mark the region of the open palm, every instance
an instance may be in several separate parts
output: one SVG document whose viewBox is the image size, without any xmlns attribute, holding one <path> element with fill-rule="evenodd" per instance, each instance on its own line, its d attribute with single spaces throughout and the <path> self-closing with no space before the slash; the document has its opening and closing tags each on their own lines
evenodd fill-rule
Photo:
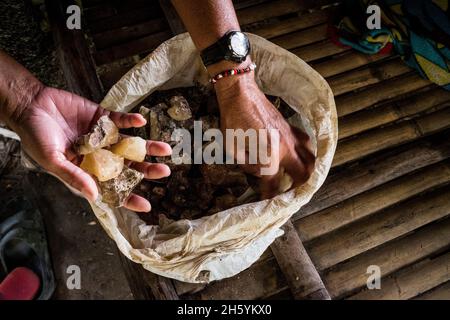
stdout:
<svg viewBox="0 0 450 320">
<path fill-rule="evenodd" d="M 69 92 L 48 87 L 41 90 L 29 105 L 21 113 L 18 117 L 18 127 L 16 131 L 20 135 L 24 151 L 46 170 L 58 176 L 72 187 L 79 191 L 87 198 L 92 201 L 96 199 L 98 194 L 97 186 L 93 178 L 87 173 L 78 167 L 82 159 L 75 152 L 72 147 L 78 137 L 89 132 L 91 128 L 102 115 L 108 115 L 119 128 L 142 127 L 147 121 L 139 114 L 130 114 L 108 111 L 88 100 Z M 170 169 L 164 164 L 144 163 L 130 163 L 131 167 L 142 172 L 147 179 L 157 179 L 170 175 Z M 128 199 L 125 206 L 131 210 L 145 212 L 149 211 L 151 207 L 147 200 L 133 193 Z M 158 156 L 171 155 L 171 149 L 169 145 L 163 142 L 147 141 L 147 154 Z"/>
</svg>

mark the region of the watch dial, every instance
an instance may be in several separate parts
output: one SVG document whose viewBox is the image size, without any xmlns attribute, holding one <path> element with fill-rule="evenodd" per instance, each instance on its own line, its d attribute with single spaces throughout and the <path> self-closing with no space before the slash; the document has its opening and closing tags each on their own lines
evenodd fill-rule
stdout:
<svg viewBox="0 0 450 320">
<path fill-rule="evenodd" d="M 236 54 L 240 56 L 245 56 L 248 52 L 248 43 L 246 37 L 243 33 L 239 32 L 235 32 L 230 39 L 230 43 L 231 47 L 235 54 Z"/>
</svg>

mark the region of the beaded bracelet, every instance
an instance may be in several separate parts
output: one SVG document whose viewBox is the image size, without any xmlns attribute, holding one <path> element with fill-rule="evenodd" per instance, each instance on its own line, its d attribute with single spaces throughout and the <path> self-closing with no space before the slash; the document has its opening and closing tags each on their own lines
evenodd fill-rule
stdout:
<svg viewBox="0 0 450 320">
<path fill-rule="evenodd" d="M 241 69 L 232 69 L 221 72 L 216 75 L 209 80 L 210 83 L 215 84 L 218 80 L 223 78 L 226 77 L 234 75 L 242 74 L 250 72 L 256 68 L 256 64 L 252 63 L 250 65 L 245 68 Z"/>
</svg>

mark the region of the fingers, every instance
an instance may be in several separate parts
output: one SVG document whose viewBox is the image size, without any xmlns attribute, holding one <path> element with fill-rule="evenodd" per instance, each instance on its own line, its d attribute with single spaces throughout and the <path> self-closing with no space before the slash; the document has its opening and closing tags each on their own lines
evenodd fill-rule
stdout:
<svg viewBox="0 0 450 320">
<path fill-rule="evenodd" d="M 124 128 L 140 127 L 144 126 L 146 123 L 145 119 L 141 114 L 135 113 L 110 112 L 109 115 L 110 119 L 115 123 L 118 128 L 121 128 L 126 129 Z"/>
<path fill-rule="evenodd" d="M 98 189 L 96 184 L 93 178 L 79 167 L 67 160 L 65 156 L 61 154 L 56 157 L 50 165 L 50 171 L 52 172 L 62 179 L 72 187 L 77 190 L 81 192 L 86 198 L 92 201 L 96 201 L 98 194 Z"/>
<path fill-rule="evenodd" d="M 167 165 L 159 163 L 135 162 L 137 163 L 131 163 L 131 167 L 143 173 L 146 179 L 160 179 L 169 176 L 171 173 L 170 169 Z"/>
<path fill-rule="evenodd" d="M 142 197 L 135 194 L 131 194 L 126 201 L 127 202 L 123 205 L 128 209 L 137 212 L 148 212 L 151 210 L 151 206 L 149 201 Z"/>
<path fill-rule="evenodd" d="M 292 152 L 286 155 L 285 159 L 283 159 L 282 165 L 285 169 L 288 174 L 292 177 L 294 186 L 299 186 L 306 182 L 309 178 L 314 169 L 315 160 L 315 156 L 311 152 L 305 148 L 300 147 L 295 150 L 298 152 Z M 303 156 L 299 155 L 303 153 Z"/>
<path fill-rule="evenodd" d="M 147 153 L 148 155 L 157 156 L 170 156 L 172 153 L 172 149 L 168 143 L 157 141 L 147 140 L 146 149 L 147 147 Z"/>
<path fill-rule="evenodd" d="M 279 193 L 281 178 L 281 173 L 282 175 L 281 169 L 277 174 L 270 176 L 262 176 L 260 185 L 261 197 L 263 199 L 267 199 L 271 198 L 275 196 Z"/>
</svg>

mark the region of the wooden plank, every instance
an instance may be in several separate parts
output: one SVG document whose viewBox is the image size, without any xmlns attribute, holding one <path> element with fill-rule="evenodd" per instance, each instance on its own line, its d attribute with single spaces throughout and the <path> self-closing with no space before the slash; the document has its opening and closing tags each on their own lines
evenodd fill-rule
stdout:
<svg viewBox="0 0 450 320">
<path fill-rule="evenodd" d="M 378 300 L 389 300 L 410 299 L 437 286 L 450 280 L 450 251 L 438 257 L 412 266 L 395 274 L 387 279 L 382 280 L 380 290 L 365 290 L 349 298 L 355 300 L 375 299 Z"/>
<path fill-rule="evenodd" d="M 257 22 L 271 18 L 280 16 L 296 12 L 304 8 L 300 1 L 294 0 L 277 0 L 236 11 L 237 15 L 240 25 L 244 26 L 248 24 Z"/>
<path fill-rule="evenodd" d="M 432 137 L 413 142 L 415 144 L 407 145 L 393 154 L 382 154 L 361 161 L 358 166 L 346 168 L 329 176 L 324 184 L 313 197 L 312 200 L 293 216 L 293 220 L 310 215 L 314 213 L 334 205 L 351 197 L 376 187 L 401 176 L 437 162 L 444 160 L 450 157 L 450 133 L 448 131 L 437 136 Z"/>
<path fill-rule="evenodd" d="M 302 30 L 288 34 L 276 37 L 271 39 L 272 42 L 288 50 L 314 43 L 320 41 L 327 39 L 327 24 L 321 24 L 307 29 Z"/>
<path fill-rule="evenodd" d="M 312 64 L 312 67 L 318 72 L 325 78 L 331 77 L 341 73 L 346 72 L 371 63 L 390 57 L 382 54 L 369 55 L 353 51 L 347 53 L 331 59 L 327 61 L 316 64 Z"/>
<path fill-rule="evenodd" d="M 171 31 L 167 30 L 153 34 L 125 43 L 111 47 L 107 49 L 97 51 L 94 55 L 96 63 L 99 65 L 110 63 L 121 58 L 129 57 L 135 55 L 148 52 L 160 45 L 164 41 L 172 37 Z"/>
<path fill-rule="evenodd" d="M 152 273 L 144 269 L 142 274 L 142 278 L 146 284 L 150 286 L 152 293 L 156 300 L 178 300 L 179 298 L 174 287 L 171 279 Z"/>
<path fill-rule="evenodd" d="M 276 239 L 271 246 L 272 251 L 278 263 L 280 268 L 284 274 L 293 296 L 297 300 L 331 300 L 330 296 L 323 283 L 314 265 L 308 255 L 292 223 L 289 221 L 282 227 L 284 235 Z"/>
<path fill-rule="evenodd" d="M 286 288 L 288 284 L 275 259 L 270 259 L 261 264 L 257 264 L 233 277 L 229 278 L 210 284 L 203 290 L 189 297 L 193 299 L 212 300 L 217 300 L 240 299 L 245 300 L 265 298 L 266 296 L 271 295 L 279 291 L 279 288 Z"/>
<path fill-rule="evenodd" d="M 350 139 L 339 142 L 332 164 L 333 167 L 345 164 L 386 148 L 393 147 L 420 137 L 420 133 L 415 126 L 413 122 L 408 121 L 398 124 L 392 125 L 387 127 L 375 129 Z"/>
<path fill-rule="evenodd" d="M 337 54 L 345 52 L 350 50 L 350 48 L 337 46 L 328 39 L 323 41 L 317 42 L 316 43 L 291 50 L 291 52 L 295 54 L 305 61 L 308 62 L 328 57 Z"/>
<path fill-rule="evenodd" d="M 399 59 L 395 59 L 370 65 L 364 68 L 355 70 L 347 73 L 330 78 L 328 82 L 335 96 L 336 96 L 377 83 L 410 72 L 411 68 L 409 67 Z"/>
<path fill-rule="evenodd" d="M 102 100 L 102 88 L 99 80 L 96 75 L 95 66 L 86 43 L 84 35 L 82 30 L 69 30 L 66 25 L 66 8 L 75 2 L 68 0 L 58 1 L 54 0 L 46 0 L 46 5 L 49 19 L 52 29 L 53 36 L 60 65 L 67 83 L 69 90 L 75 93 L 98 103 Z"/>
<path fill-rule="evenodd" d="M 191 283 L 184 282 L 176 280 L 172 280 L 176 291 L 177 295 L 180 296 L 188 294 L 193 294 L 198 292 L 204 289 L 206 286 L 205 284 Z"/>
<path fill-rule="evenodd" d="M 233 0 L 233 5 L 236 11 L 237 10 L 238 10 L 257 5 L 270 1 L 271 0 Z"/>
<path fill-rule="evenodd" d="M 443 90 L 440 88 L 434 88 L 428 91 L 421 91 L 412 96 L 397 102 L 397 101 L 375 108 L 354 113 L 340 119 L 339 120 L 339 140 L 362 132 L 406 117 L 410 117 L 440 105 L 450 103 L 450 92 Z"/>
<path fill-rule="evenodd" d="M 419 296 L 414 298 L 414 300 L 450 300 L 450 281 L 447 282 L 437 287 L 430 290 Z"/>
<path fill-rule="evenodd" d="M 392 241 L 385 245 L 359 255 L 348 261 L 338 265 L 325 274 L 323 279 L 333 298 L 338 299 L 346 296 L 357 290 L 366 286 L 368 276 L 367 271 L 367 266 L 376 265 L 380 267 L 382 279 L 382 288 L 384 285 L 384 280 L 390 274 L 446 248 L 450 245 L 450 219 L 445 220 L 434 223 L 416 231 L 412 234 L 398 240 Z"/>
<path fill-rule="evenodd" d="M 92 4 L 87 6 L 85 5 L 86 1 L 82 1 L 83 5 L 83 13 L 85 17 L 88 22 L 100 20 L 106 18 L 129 11 L 135 9 L 141 9 L 143 10 L 155 8 L 155 4 L 150 1 L 146 0 L 135 0 L 123 2 L 124 1 L 110 1 L 102 3 Z"/>
<path fill-rule="evenodd" d="M 332 164 L 333 167 L 341 165 L 361 158 L 383 149 L 394 147 L 415 139 L 450 127 L 450 108 L 446 108 L 424 116 L 420 118 L 406 121 L 385 127 L 376 129 L 363 133 L 357 137 L 345 140 L 339 143 Z"/>
<path fill-rule="evenodd" d="M 337 112 L 339 117 L 361 110 L 377 103 L 398 97 L 407 93 L 413 91 L 429 86 L 431 82 L 422 78 L 414 72 L 388 81 L 381 82 L 357 92 L 354 92 L 336 97 L 335 102 L 336 102 Z"/>
<path fill-rule="evenodd" d="M 135 300 L 153 300 L 156 298 L 151 291 L 151 288 L 142 280 L 144 277 L 145 269 L 142 268 L 142 266 L 133 262 L 126 257 L 117 249 L 118 256 L 120 257 L 122 268 L 124 272 L 126 277 L 132 293 Z"/>
<path fill-rule="evenodd" d="M 129 26 L 126 26 L 116 29 L 107 30 L 101 33 L 93 34 L 93 40 L 97 50 L 103 49 L 112 46 L 116 45 L 143 37 L 150 34 L 159 32 L 169 28 L 168 27 L 167 22 L 162 18 L 157 18 L 142 23 Z"/>
<path fill-rule="evenodd" d="M 256 29 L 251 31 L 251 32 L 267 39 L 270 39 L 281 35 L 300 30 L 321 24 L 325 23 L 328 18 L 328 12 L 325 10 L 319 10 L 311 13 L 307 13 L 288 19 L 275 22 L 273 24 L 265 25 Z"/>
<path fill-rule="evenodd" d="M 306 246 L 311 258 L 318 269 L 323 270 L 385 243 L 396 238 L 403 236 L 408 233 L 429 223 L 445 217 L 450 214 L 450 202 L 448 201 L 450 194 L 450 188 L 447 187 L 434 191 L 422 197 L 417 197 L 407 201 L 398 206 L 389 208 L 385 211 L 348 225 L 325 237 L 316 240 Z"/>
<path fill-rule="evenodd" d="M 336 205 L 299 220 L 295 224 L 295 228 L 299 233 L 302 241 L 309 241 L 330 233 L 344 226 L 369 216 L 388 207 L 405 200 L 425 191 L 450 182 L 450 162 L 447 161 L 426 167 L 417 171 L 412 174 L 402 176 L 392 181 L 343 201 Z"/>
<path fill-rule="evenodd" d="M 88 27 L 91 33 L 94 34 L 102 32 L 113 29 L 117 29 L 123 27 L 133 25 L 161 17 L 161 9 L 157 6 L 149 6 L 148 7 L 135 9 L 112 16 L 104 19 L 91 21 L 88 25 Z"/>
</svg>

